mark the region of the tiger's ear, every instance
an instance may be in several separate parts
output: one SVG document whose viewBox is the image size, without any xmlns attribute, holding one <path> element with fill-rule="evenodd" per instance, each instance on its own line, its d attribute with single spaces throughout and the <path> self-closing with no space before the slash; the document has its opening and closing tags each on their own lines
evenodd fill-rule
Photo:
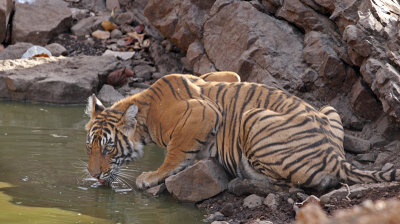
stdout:
<svg viewBox="0 0 400 224">
<path fill-rule="evenodd" d="M 91 119 L 93 119 L 102 112 L 105 108 L 103 104 L 98 99 L 95 95 L 96 94 L 91 94 L 93 95 L 88 98 L 88 101 L 85 112 Z"/>
<path fill-rule="evenodd" d="M 124 114 L 122 119 L 121 120 L 119 125 L 119 129 L 123 134 L 127 136 L 131 136 L 133 131 L 135 130 L 137 121 L 136 120 L 136 116 L 138 112 L 138 108 L 135 104 L 131 104 Z"/>
</svg>

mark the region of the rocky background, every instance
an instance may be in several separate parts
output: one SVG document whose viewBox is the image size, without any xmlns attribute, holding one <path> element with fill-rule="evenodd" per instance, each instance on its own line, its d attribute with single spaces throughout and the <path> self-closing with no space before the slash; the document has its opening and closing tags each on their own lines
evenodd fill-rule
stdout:
<svg viewBox="0 0 400 224">
<path fill-rule="evenodd" d="M 0 93 L 2 99 L 60 104 L 83 104 L 91 93 L 96 93 L 102 101 L 110 104 L 123 97 L 140 91 L 164 75 L 171 73 L 184 73 L 201 74 L 213 71 L 228 70 L 237 72 L 243 80 L 276 86 L 300 97 L 317 108 L 328 104 L 336 107 L 342 118 L 346 131 L 344 144 L 350 161 L 356 166 L 366 169 L 381 169 L 400 168 L 400 2 L 396 0 L 260 0 L 244 1 L 222 0 L 4 0 L 0 2 Z M 304 201 L 310 193 L 292 189 L 290 194 L 271 194 L 255 189 L 262 183 L 239 183 L 226 180 L 215 184 L 216 193 L 229 189 L 223 193 L 198 205 L 214 214 L 208 221 L 218 220 L 236 222 L 261 223 L 266 220 L 285 223 L 293 221 L 296 213 L 295 204 Z M 337 197 L 325 196 L 321 205 L 327 213 L 359 203 L 365 198 L 378 199 L 399 196 L 399 187 L 382 185 L 377 188 L 367 185 L 356 190 L 344 188 L 345 192 L 364 192 Z M 184 201 L 201 201 L 211 196 L 191 195 L 168 181 L 166 186 L 160 186 L 151 193 L 157 194 L 166 188 L 176 197 Z M 44 46 L 53 57 L 20 58 L 33 45 Z M 245 205 L 244 196 L 253 193 L 262 199 L 253 197 L 255 207 Z M 241 192 L 250 186 L 254 192 Z M 220 177 L 220 174 L 211 174 L 210 178 Z M 367 204 L 372 211 L 375 205 Z M 378 189 L 371 194 L 372 189 Z"/>
</svg>

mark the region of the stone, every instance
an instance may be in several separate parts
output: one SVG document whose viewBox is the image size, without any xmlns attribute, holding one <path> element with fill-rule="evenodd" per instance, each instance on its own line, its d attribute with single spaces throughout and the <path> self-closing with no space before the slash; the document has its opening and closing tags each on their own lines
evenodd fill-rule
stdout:
<svg viewBox="0 0 400 224">
<path fill-rule="evenodd" d="M 101 24 L 102 28 L 106 31 L 111 31 L 118 28 L 118 26 L 112 22 L 108 20 L 104 20 Z"/>
<path fill-rule="evenodd" d="M 382 111 L 382 107 L 379 101 L 377 100 L 372 91 L 366 83 L 360 79 L 353 85 L 353 86 L 351 90 L 351 102 L 353 105 L 353 109 L 356 114 L 368 120 L 372 121 L 376 120 L 381 113 Z"/>
<path fill-rule="evenodd" d="M 122 37 L 123 33 L 118 29 L 114 29 L 114 31 L 113 29 L 110 35 L 111 38 L 113 39 L 117 39 L 121 37 Z"/>
<path fill-rule="evenodd" d="M 9 21 L 13 6 L 13 0 L 2 0 L 4 1 L 0 1 L 0 43 L 1 43 L 5 40 Z"/>
<path fill-rule="evenodd" d="M 154 64 L 155 64 L 158 71 L 159 72 L 163 74 L 180 73 L 182 72 L 182 65 L 179 58 L 181 55 L 173 53 L 174 52 L 166 52 L 164 48 L 162 47 L 160 42 L 156 41 L 157 42 L 154 42 L 150 45 L 149 50 L 151 56 L 154 60 Z"/>
<path fill-rule="evenodd" d="M 251 194 L 253 195 L 250 195 L 245 198 L 244 198 L 243 202 L 243 206 L 252 209 L 250 208 L 254 208 L 259 206 L 263 203 L 263 199 L 265 198 L 259 196 L 255 194 Z"/>
<path fill-rule="evenodd" d="M 393 163 L 384 163 L 386 164 L 382 167 L 381 171 L 387 171 L 393 169 L 394 165 Z"/>
<path fill-rule="evenodd" d="M 105 84 L 100 90 L 97 96 L 100 101 L 107 105 L 112 105 L 116 102 L 124 98 L 124 96 L 120 94 L 117 90 L 115 90 L 113 86 Z"/>
<path fill-rule="evenodd" d="M 126 86 L 125 85 L 127 82 L 129 77 L 134 77 L 134 73 L 129 67 L 125 67 L 111 72 L 106 78 L 106 83 L 116 87 Z"/>
<path fill-rule="evenodd" d="M 395 187 L 400 185 L 400 183 L 396 182 L 384 182 L 380 183 L 360 184 L 357 184 L 349 186 L 350 191 L 350 195 L 346 186 L 339 188 L 341 189 L 334 190 L 328 193 L 321 196 L 320 199 L 321 204 L 329 204 L 330 201 L 334 200 L 339 201 L 344 199 L 348 196 L 350 199 L 356 197 L 358 196 L 356 195 L 363 195 L 372 190 L 376 190 L 383 191 L 387 188 Z"/>
<path fill-rule="evenodd" d="M 156 70 L 154 67 L 149 65 L 144 64 L 142 65 L 138 65 L 133 68 L 134 74 L 135 72 L 135 77 L 139 78 L 143 78 L 145 80 L 150 80 L 152 77 L 153 72 L 157 71 Z"/>
<path fill-rule="evenodd" d="M 214 4 L 215 0 L 205 0 L 201 1 L 189 0 L 178 1 L 174 0 L 150 0 L 147 5 L 144 11 L 144 14 L 155 27 L 173 43 L 183 50 L 186 51 L 191 43 L 201 38 L 202 26 L 207 17 L 208 12 Z"/>
<path fill-rule="evenodd" d="M 51 52 L 52 56 L 56 56 L 57 57 L 63 55 L 65 56 L 67 53 L 67 49 L 63 46 L 60 44 L 56 43 L 52 43 L 45 46 L 46 50 L 47 49 Z"/>
<path fill-rule="evenodd" d="M 115 19 L 115 22 L 120 25 L 124 25 L 125 24 L 129 25 L 130 24 L 134 21 L 134 16 L 132 12 L 125 12 L 118 14 Z"/>
<path fill-rule="evenodd" d="M 89 17 L 87 18 L 81 19 L 80 21 L 71 27 L 71 30 L 74 35 L 79 36 L 83 36 L 91 34 L 93 30 L 92 29 L 93 24 L 94 24 L 97 19 L 96 17 Z"/>
<path fill-rule="evenodd" d="M 305 32 L 316 31 L 321 31 L 325 33 L 330 33 L 335 32 L 335 25 L 332 21 L 316 12 L 311 8 L 308 7 L 298 0 L 285 0 L 281 8 L 277 11 L 275 15 L 279 18 L 284 18 L 285 20 L 295 24 L 298 27 L 302 28 Z"/>
<path fill-rule="evenodd" d="M 220 211 L 220 213 L 222 213 L 225 217 L 229 217 L 233 215 L 234 213 L 234 208 L 233 204 L 228 202 L 229 203 L 225 203 L 222 207 Z"/>
<path fill-rule="evenodd" d="M 0 60 L 13 59 L 17 59 L 21 58 L 24 53 L 31 47 L 35 45 L 28 43 L 23 42 L 19 42 L 13 45 L 10 45 L 2 51 L 0 53 Z"/>
<path fill-rule="evenodd" d="M 59 34 L 68 31 L 72 25 L 72 15 L 71 10 L 66 6 L 69 4 L 61 0 L 47 1 L 49 0 L 37 0 L 30 4 L 25 4 L 15 3 L 15 13 L 13 19 L 12 43 L 23 42 L 27 42 L 38 45 L 45 45 L 53 38 Z"/>
<path fill-rule="evenodd" d="M 113 57 L 93 56 L 78 56 L 69 58 L 60 56 L 47 58 L 43 57 L 28 59 L 0 60 L 0 98 L 11 100 L 38 102 L 58 104 L 84 104 L 92 93 L 96 93 L 99 82 L 98 78 L 99 74 L 106 73 L 113 70 L 119 63 L 117 59 Z"/>
<path fill-rule="evenodd" d="M 249 81 L 263 83 L 272 86 L 284 87 L 290 89 L 298 89 L 302 84 L 301 77 L 305 70 L 308 66 L 304 63 L 303 52 L 303 35 L 286 22 L 275 18 L 259 11 L 248 2 L 244 1 L 217 1 L 210 11 L 210 18 L 205 22 L 202 41 L 206 53 L 210 62 L 214 65 L 217 70 L 227 70 L 239 73 L 243 81 Z"/>
<path fill-rule="evenodd" d="M 271 193 L 269 194 L 268 194 L 266 198 L 263 200 L 263 204 L 270 208 L 272 210 L 276 210 L 278 208 L 279 204 L 278 199 L 280 198 L 275 194 Z"/>
<path fill-rule="evenodd" d="M 361 153 L 365 153 L 369 152 L 371 147 L 371 143 L 367 140 L 362 139 L 345 133 L 344 138 L 343 146 L 346 151 L 351 152 L 357 154 Z"/>
<path fill-rule="evenodd" d="M 165 181 L 166 186 L 168 191 L 176 198 L 180 201 L 189 202 L 197 202 L 214 196 L 223 191 L 227 188 L 228 180 L 227 175 L 224 170 L 218 162 L 214 160 L 209 159 L 207 160 L 202 160 L 175 175 L 168 177 Z"/>
<path fill-rule="evenodd" d="M 82 20 L 83 19 L 84 19 L 89 12 L 90 11 L 86 9 L 70 8 L 72 14 L 72 18 L 74 22 L 74 24 L 78 21 Z"/>
<path fill-rule="evenodd" d="M 97 30 L 95 31 L 91 34 L 91 35 L 96 38 L 101 40 L 105 40 L 110 38 L 110 32 L 107 31 Z"/>
<path fill-rule="evenodd" d="M 371 153 L 358 154 L 355 158 L 357 161 L 364 162 L 375 162 L 376 158 L 377 158 L 377 154 L 373 152 L 369 152 Z"/>
<path fill-rule="evenodd" d="M 165 183 L 162 183 L 162 184 L 152 187 L 146 190 L 146 193 L 150 194 L 154 196 L 160 195 L 161 194 L 166 190 L 166 186 Z"/>
<path fill-rule="evenodd" d="M 222 219 L 224 218 L 223 214 L 219 212 L 215 212 L 215 213 L 209 215 L 205 220 L 206 222 L 210 222 L 214 223 L 215 222 L 214 220 L 218 221 L 217 222 Z"/>
<path fill-rule="evenodd" d="M 211 222 L 211 224 L 229 224 L 229 222 L 225 221 L 215 221 Z"/>
<path fill-rule="evenodd" d="M 116 10 L 120 9 L 120 5 L 119 0 L 106 0 L 106 6 L 108 10 L 113 11 L 111 10 Z"/>
<path fill-rule="evenodd" d="M 232 180 L 231 180 L 228 185 L 228 192 L 232 193 L 238 196 L 252 194 L 256 194 L 265 196 L 272 192 L 275 192 L 279 190 L 276 185 L 275 186 L 270 183 L 271 182 L 252 179 L 244 179 L 236 178 Z"/>
<path fill-rule="evenodd" d="M 135 52 L 122 52 L 118 51 L 106 50 L 103 54 L 103 56 L 113 56 L 120 59 L 124 60 L 128 60 L 132 58 L 135 54 Z"/>
</svg>

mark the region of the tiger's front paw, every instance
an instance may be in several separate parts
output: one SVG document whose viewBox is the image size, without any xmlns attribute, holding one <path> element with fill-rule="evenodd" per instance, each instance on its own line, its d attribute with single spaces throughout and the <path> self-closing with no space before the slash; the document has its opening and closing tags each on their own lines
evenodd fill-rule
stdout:
<svg viewBox="0 0 400 224">
<path fill-rule="evenodd" d="M 143 189 L 152 187 L 158 185 L 163 179 L 158 176 L 157 172 L 144 172 L 136 178 L 136 185 L 139 189 Z"/>
</svg>

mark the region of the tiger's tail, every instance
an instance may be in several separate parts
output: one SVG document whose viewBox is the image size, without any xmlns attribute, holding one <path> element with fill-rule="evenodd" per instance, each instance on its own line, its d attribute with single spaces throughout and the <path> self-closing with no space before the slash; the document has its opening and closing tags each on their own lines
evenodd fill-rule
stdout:
<svg viewBox="0 0 400 224">
<path fill-rule="evenodd" d="M 385 171 L 380 171 L 362 170 L 357 168 L 345 160 L 342 160 L 341 162 L 340 179 L 347 181 L 345 182 L 354 183 L 372 183 L 381 182 L 400 181 L 400 169 L 393 169 Z"/>
</svg>

